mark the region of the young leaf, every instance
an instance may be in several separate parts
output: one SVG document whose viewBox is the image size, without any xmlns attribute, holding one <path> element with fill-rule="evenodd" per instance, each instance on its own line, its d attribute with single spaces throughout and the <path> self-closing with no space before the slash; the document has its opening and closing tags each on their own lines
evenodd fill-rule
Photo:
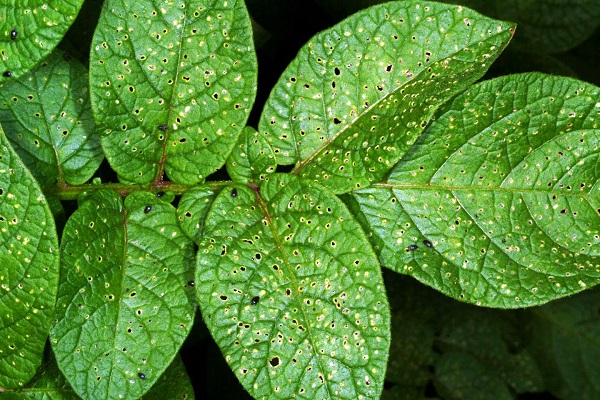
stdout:
<svg viewBox="0 0 600 400">
<path fill-rule="evenodd" d="M 90 59 L 92 104 L 99 127 L 103 134 L 102 143 L 108 160 L 122 181 L 146 184 L 162 179 L 164 170 L 172 181 L 184 184 L 197 184 L 224 164 L 244 126 L 255 97 L 257 68 L 249 16 L 242 0 L 218 1 L 185 0 L 177 3 L 168 2 L 159 6 L 152 0 L 127 1 L 121 0 L 108 0 L 105 4 L 93 41 Z"/>
<path fill-rule="evenodd" d="M 58 239 L 53 218 L 46 200 L 38 184 L 14 151 L 0 128 L 0 388 L 20 388 L 33 376 L 40 365 L 54 310 L 55 299 L 58 287 L 59 265 Z"/>
<path fill-rule="evenodd" d="M 234 149 L 227 162 L 227 172 L 233 180 L 241 183 L 258 182 L 269 179 L 269 175 L 275 172 L 277 165 L 275 161 L 275 155 L 272 148 L 265 137 L 257 132 L 253 127 L 246 127 L 240 136 L 238 143 Z"/>
<path fill-rule="evenodd" d="M 84 0 L 57 1 L 49 2 L 42 0 L 32 0 L 24 2 L 3 2 L 0 6 L 0 52 L 2 56 L 0 60 L 0 82 L 16 78 L 26 73 L 54 49 L 75 19 Z"/>
<path fill-rule="evenodd" d="M 539 74 L 524 74 L 499 78 L 476 85 L 450 102 L 437 114 L 436 119 L 384 183 L 352 194 L 357 210 L 372 233 L 373 241 L 379 251 L 382 264 L 398 272 L 408 274 L 454 298 L 480 305 L 507 308 L 532 306 L 581 291 L 600 282 L 600 197 L 598 193 L 597 149 L 600 145 L 600 88 L 577 80 Z"/>
<path fill-rule="evenodd" d="M 434 111 L 443 103 L 481 77 L 510 40 L 514 25 L 485 17 L 465 8 L 413 0 L 385 3 L 360 12 L 316 36 L 304 46 L 283 74 L 271 94 L 261 117 L 259 128 L 273 147 L 278 164 L 295 164 L 294 172 L 303 177 L 323 182 L 336 193 L 344 193 L 379 181 L 410 147 L 423 130 Z"/>
<path fill-rule="evenodd" d="M 99 136 L 95 131 L 95 125 L 89 100 L 87 71 L 81 63 L 73 59 L 66 62 L 60 52 L 55 51 L 28 74 L 17 80 L 5 83 L 0 91 L 0 118 L 4 125 L 8 139 L 44 189 L 60 183 L 82 184 L 92 177 L 103 159 Z"/>
<path fill-rule="evenodd" d="M 207 215 L 197 259 L 196 286 L 203 318 L 233 371 L 249 393 L 256 398 L 289 398 L 293 397 L 354 399 L 362 397 L 377 398 L 382 391 L 390 339 L 390 314 L 378 262 L 364 234 L 341 201 L 325 188 L 313 182 L 290 175 L 273 175 L 269 181 L 262 182 L 261 187 L 241 185 L 223 189 L 215 199 Z"/>
<path fill-rule="evenodd" d="M 67 222 L 61 243 L 62 271 L 57 303 L 56 322 L 51 332 L 51 342 L 59 365 L 72 387 L 80 396 L 88 398 L 139 398 L 154 384 L 172 361 L 191 327 L 196 307 L 192 290 L 187 283 L 192 279 L 193 257 L 193 244 L 178 227 L 174 208 L 151 193 L 135 191 L 123 201 L 116 192 L 101 190 L 87 196 L 78 209 Z"/>
</svg>

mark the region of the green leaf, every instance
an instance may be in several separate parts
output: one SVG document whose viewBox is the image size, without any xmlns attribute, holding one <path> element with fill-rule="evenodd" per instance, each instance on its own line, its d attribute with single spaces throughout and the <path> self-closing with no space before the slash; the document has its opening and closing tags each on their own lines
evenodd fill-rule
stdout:
<svg viewBox="0 0 600 400">
<path fill-rule="evenodd" d="M 0 60 L 0 82 L 16 78 L 26 73 L 51 52 L 59 43 L 69 27 L 75 19 L 84 0 L 69 0 L 48 2 L 44 0 L 31 0 L 26 2 L 18 1 L 5 1 L 0 6 L 0 52 L 2 56 Z"/>
<path fill-rule="evenodd" d="M 88 85 L 88 73 L 81 63 L 72 59 L 66 62 L 59 51 L 55 51 L 28 74 L 19 79 L 4 84 L 0 94 L 0 117 L 6 130 L 6 135 L 17 152 L 43 188 L 48 188 L 58 183 L 83 184 L 92 176 L 99 166 L 103 158 L 99 135 L 95 132 L 95 125 L 89 100 Z"/>
<path fill-rule="evenodd" d="M 524 74 L 498 78 L 474 86 L 441 109 L 435 120 L 383 184 L 353 194 L 354 208 L 371 233 L 382 264 L 398 272 L 408 274 L 454 298 L 480 305 L 507 308 L 532 306 L 575 293 L 597 284 L 600 280 L 600 197 L 598 193 L 597 149 L 600 145 L 600 88 L 577 80 L 539 74 Z"/>
<path fill-rule="evenodd" d="M 570 400 L 592 400 L 600 397 L 600 323 L 600 288 L 596 288 L 569 298 L 550 303 L 542 307 L 532 309 L 529 327 L 531 332 L 530 347 L 535 353 L 539 360 L 540 367 L 550 391 L 561 399 Z"/>
<path fill-rule="evenodd" d="M 444 102 L 482 76 L 493 61 L 510 41 L 514 25 L 490 19 L 465 8 L 412 0 L 382 4 L 355 14 L 332 28 L 318 34 L 306 44 L 282 75 L 269 97 L 259 124 L 259 131 L 265 134 L 276 155 L 278 164 L 295 164 L 295 174 L 324 183 L 336 193 L 342 193 L 378 182 L 409 148 L 422 132 L 434 111 Z"/>
<path fill-rule="evenodd" d="M 165 170 L 170 180 L 184 184 L 197 184 L 224 164 L 244 126 L 255 97 L 257 68 L 249 16 L 242 0 L 220 1 L 185 0 L 177 3 L 160 3 L 149 0 L 130 1 L 108 0 L 105 4 L 93 41 L 90 59 L 92 104 L 102 135 L 102 143 L 108 160 L 122 181 L 146 184 L 162 179 Z"/>
<path fill-rule="evenodd" d="M 318 184 L 289 175 L 277 174 L 257 187 L 236 186 L 223 189 L 215 199 L 207 215 L 197 259 L 196 286 L 203 318 L 233 371 L 249 393 L 256 398 L 337 398 L 342 399 L 377 398 L 382 391 L 390 339 L 390 314 L 378 262 L 363 232 L 343 204 L 329 191 Z"/>
<path fill-rule="evenodd" d="M 0 388 L 21 388 L 34 374 L 41 363 L 44 348 L 54 313 L 54 304 L 58 286 L 59 266 L 58 240 L 54 221 L 46 200 L 36 181 L 11 147 L 0 127 Z"/>
<path fill-rule="evenodd" d="M 178 227 L 174 208 L 148 192 L 133 192 L 123 202 L 117 193 L 105 189 L 88 195 L 66 224 L 61 244 L 62 272 L 57 303 L 56 322 L 51 332 L 51 341 L 59 366 L 76 392 L 84 398 L 139 398 L 154 384 L 172 361 L 191 328 L 196 307 L 191 284 L 193 261 L 193 244 Z"/>
<path fill-rule="evenodd" d="M 179 224 L 183 232 L 197 244 L 202 240 L 202 230 L 206 216 L 216 195 L 214 190 L 207 186 L 200 186 L 189 189 L 181 198 L 178 205 L 177 216 Z"/>
<path fill-rule="evenodd" d="M 227 172 L 233 180 L 241 183 L 258 182 L 269 179 L 269 175 L 275 172 L 277 165 L 275 159 L 275 154 L 264 135 L 259 134 L 253 127 L 246 127 L 240 136 L 238 143 L 227 162 Z"/>
</svg>

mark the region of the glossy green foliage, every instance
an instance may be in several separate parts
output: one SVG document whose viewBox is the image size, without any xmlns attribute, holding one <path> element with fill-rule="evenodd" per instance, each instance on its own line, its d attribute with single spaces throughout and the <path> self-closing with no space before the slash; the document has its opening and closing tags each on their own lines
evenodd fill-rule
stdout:
<svg viewBox="0 0 600 400">
<path fill-rule="evenodd" d="M 38 184 L 14 151 L 0 127 L 0 388 L 17 388 L 23 386 L 34 374 L 41 363 L 44 347 L 54 312 L 54 303 L 58 285 L 59 265 L 59 255 L 58 240 L 53 218 L 45 198 Z"/>
<path fill-rule="evenodd" d="M 95 192 L 83 199 L 78 209 L 66 223 L 61 245 L 62 271 L 57 303 L 56 322 L 51 332 L 51 343 L 59 365 L 74 390 L 83 398 L 139 398 L 155 383 L 171 362 L 191 329 L 196 306 L 191 285 L 193 262 L 193 243 L 179 229 L 174 208 L 150 193 L 138 191 L 128 196 L 123 202 L 117 193 L 105 190 Z"/>
<path fill-rule="evenodd" d="M 21 158 L 30 169 L 41 186 L 46 189 L 58 184 L 82 184 L 89 180 L 100 164 L 103 158 L 99 135 L 97 134 L 89 100 L 87 69 L 80 62 L 73 59 L 65 60 L 61 52 L 56 51 L 45 59 L 28 74 L 18 79 L 5 83 L 0 91 L 0 118 L 9 140 Z"/>
<path fill-rule="evenodd" d="M 530 306 L 575 293 L 600 282 L 600 203 L 597 164 L 597 149 L 600 145 L 600 88 L 573 79 L 534 74 L 525 74 L 498 78 L 474 86 L 448 103 L 416 144 L 381 185 L 355 193 L 352 198 L 373 235 L 382 263 L 395 271 L 411 275 L 455 298 L 481 305 L 506 308 Z"/>
<path fill-rule="evenodd" d="M 259 134 L 256 130 L 251 127 L 246 127 L 240 136 L 238 143 L 234 149 L 227 162 L 227 172 L 234 181 L 242 183 L 247 183 L 252 182 L 257 183 L 263 180 L 268 180 L 270 174 L 274 173 L 277 167 L 275 153 L 264 135 Z"/>
<path fill-rule="evenodd" d="M 234 186 L 224 188 L 216 197 L 207 215 L 198 252 L 196 286 L 203 317 L 226 360 L 248 392 L 256 398 L 337 398 L 342 399 L 377 398 L 383 389 L 390 335 L 389 309 L 378 262 L 364 234 L 341 201 L 321 185 L 294 176 L 277 174 L 259 187 Z"/>
<path fill-rule="evenodd" d="M 244 126 L 255 97 L 257 68 L 249 17 L 242 0 L 187 0 L 178 2 L 109 0 L 105 4 L 93 41 L 90 63 L 92 81 L 91 92 L 94 112 L 103 135 L 102 142 L 108 160 L 123 182 L 147 185 L 162 178 L 165 171 L 171 181 L 186 184 L 197 184 L 224 164 Z"/>
<path fill-rule="evenodd" d="M 180 199 L 177 210 L 177 215 L 180 226 L 184 233 L 193 240 L 196 244 L 201 241 L 204 221 L 216 194 L 214 190 L 207 186 L 198 186 L 188 190 Z"/>
<path fill-rule="evenodd" d="M 278 164 L 295 164 L 294 173 L 324 183 L 336 193 L 344 193 L 379 181 L 409 148 L 423 130 L 434 111 L 444 102 L 482 76 L 489 66 L 511 39 L 514 25 L 490 19 L 464 8 L 413 0 L 383 4 L 355 14 L 337 25 L 317 35 L 306 44 L 279 79 L 266 104 L 259 125 L 259 132 L 264 133 L 274 150 Z"/>
<path fill-rule="evenodd" d="M 0 55 L 0 82 L 16 78 L 26 73 L 52 51 L 58 44 L 77 15 L 84 0 L 67 0 L 57 1 L 33 0 L 25 1 L 7 0 L 0 3 Z"/>
</svg>

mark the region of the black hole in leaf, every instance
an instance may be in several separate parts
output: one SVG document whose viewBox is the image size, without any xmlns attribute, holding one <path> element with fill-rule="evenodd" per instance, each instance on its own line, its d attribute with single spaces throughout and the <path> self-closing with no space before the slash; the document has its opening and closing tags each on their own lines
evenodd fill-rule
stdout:
<svg viewBox="0 0 600 400">
<path fill-rule="evenodd" d="M 269 364 L 273 367 L 275 367 L 279 365 L 280 364 L 280 360 L 279 357 L 273 357 L 269 362 Z"/>
<path fill-rule="evenodd" d="M 334 70 L 334 74 L 337 76 L 339 76 L 341 73 L 340 69 L 337 67 L 335 67 Z"/>
<path fill-rule="evenodd" d="M 337 117 L 335 118 L 334 119 L 334 124 L 339 124 L 341 123 L 341 119 L 340 121 Z"/>
<path fill-rule="evenodd" d="M 251 301 L 251 305 L 257 305 L 260 299 L 260 297 L 258 296 L 254 296 L 256 297 L 253 297 Z"/>
<path fill-rule="evenodd" d="M 146 214 L 150 212 L 152 208 L 152 206 L 148 205 L 144 208 L 144 213 L 146 213 Z"/>
</svg>

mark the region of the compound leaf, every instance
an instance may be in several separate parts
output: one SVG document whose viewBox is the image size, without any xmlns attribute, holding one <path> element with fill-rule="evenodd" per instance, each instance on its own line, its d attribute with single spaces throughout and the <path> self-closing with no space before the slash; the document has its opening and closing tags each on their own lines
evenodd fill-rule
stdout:
<svg viewBox="0 0 600 400">
<path fill-rule="evenodd" d="M 384 265 L 398 272 L 408 274 L 454 298 L 480 305 L 507 308 L 532 306 L 581 291 L 600 282 L 600 173 L 596 167 L 600 145 L 600 88 L 577 80 L 540 74 L 524 74 L 499 78 L 475 85 L 442 108 L 434 121 L 412 149 L 398 164 L 385 183 L 352 194 L 352 201 L 368 228 Z"/>
<path fill-rule="evenodd" d="M 105 4 L 93 41 L 90 59 L 92 84 L 91 89 L 92 104 L 102 135 L 102 143 L 108 160 L 122 181 L 145 184 L 162 179 L 164 170 L 171 181 L 185 184 L 197 184 L 223 165 L 234 146 L 247 118 L 255 97 L 257 68 L 249 16 L 242 0 L 183 0 L 177 3 L 148 0 L 133 1 L 109 0 Z"/>
<path fill-rule="evenodd" d="M 54 313 L 54 304 L 58 287 L 59 267 L 58 239 L 53 217 L 46 200 L 38 184 L 14 151 L 0 128 L 0 388 L 19 388 L 32 378 L 42 361 L 44 348 Z"/>
<path fill-rule="evenodd" d="M 95 131 L 95 125 L 89 100 L 88 85 L 88 73 L 81 63 L 73 59 L 66 61 L 59 51 L 55 51 L 29 73 L 17 80 L 5 83 L 0 93 L 0 117 L 6 130 L 6 135 L 17 152 L 43 188 L 48 188 L 58 183 L 81 184 L 86 182 L 98 168 L 103 158 L 99 135 Z"/>
<path fill-rule="evenodd" d="M 335 26 L 317 35 L 306 44 L 285 71 L 272 91 L 260 120 L 259 130 L 273 147 L 277 164 L 295 164 L 295 174 L 324 183 L 336 193 L 344 193 L 379 181 L 410 147 L 423 130 L 432 114 L 440 105 L 481 77 L 511 39 L 514 25 L 488 18 L 462 7 L 413 0 L 385 3 L 357 13 Z"/>
<path fill-rule="evenodd" d="M 174 208 L 151 193 L 134 191 L 123 202 L 117 193 L 105 189 L 88 195 L 66 224 L 61 245 L 62 271 L 57 303 L 56 322 L 51 332 L 51 341 L 59 366 L 76 393 L 85 398 L 139 398 L 154 384 L 172 361 L 191 328 L 196 307 L 190 284 L 193 265 L 193 244 L 179 229 Z"/>
<path fill-rule="evenodd" d="M 390 339 L 390 314 L 378 262 L 363 232 L 341 201 L 325 188 L 313 182 L 290 175 L 277 174 L 257 187 L 240 185 L 223 189 L 216 197 L 207 215 L 197 259 L 196 286 L 203 317 L 228 363 L 248 392 L 256 398 L 331 398 L 350 399 L 379 397 L 382 391 Z"/>
<path fill-rule="evenodd" d="M 51 52 L 59 43 L 79 12 L 84 0 L 65 0 L 61 1 L 31 0 L 29 1 L 5 1 L 0 4 L 0 55 L 0 82 L 16 78 L 26 73 Z"/>
</svg>

